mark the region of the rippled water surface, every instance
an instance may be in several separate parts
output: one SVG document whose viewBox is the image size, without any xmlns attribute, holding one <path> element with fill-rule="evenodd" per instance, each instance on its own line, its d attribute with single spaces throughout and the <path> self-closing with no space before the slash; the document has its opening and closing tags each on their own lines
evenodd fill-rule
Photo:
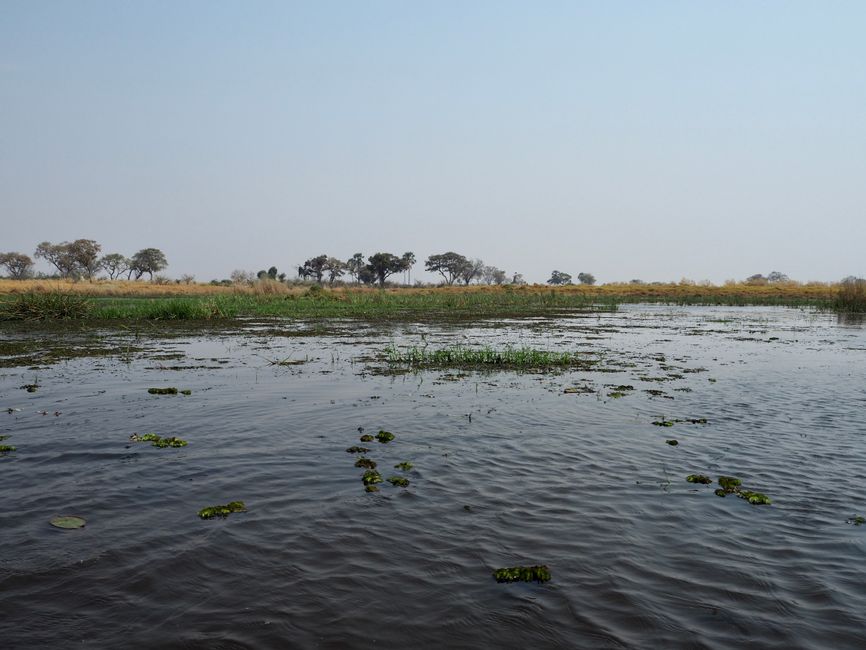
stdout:
<svg viewBox="0 0 866 650">
<path fill-rule="evenodd" d="M 488 322 L 466 325 L 249 323 L 238 331 L 103 332 L 111 355 L 39 359 L 39 350 L 78 343 L 79 332 L 0 330 L 6 365 L 0 369 L 0 433 L 18 450 L 0 457 L 0 646 L 5 647 L 368 648 L 381 647 L 510 648 L 866 648 L 866 527 L 845 523 L 856 514 L 866 515 L 866 330 L 828 316 L 787 309 L 626 307 L 614 314 Z M 591 371 L 478 373 L 458 370 L 392 373 L 379 357 L 391 345 L 520 345 L 583 353 L 598 362 Z M 394 431 L 393 443 L 367 443 L 384 477 L 405 474 L 411 486 L 366 494 L 348 447 L 359 443 L 359 429 Z M 770 496 L 773 505 L 759 507 L 684 480 L 691 473 L 737 476 L 749 488 Z M 501 566 L 547 564 L 553 579 L 546 584 L 497 584 L 491 572 Z M 201 507 L 243 499 L 249 511 L 209 522 L 196 517 Z M 128 438 L 148 431 L 187 439 L 187 448 L 161 450 Z M 47 523 L 56 514 L 82 515 L 87 527 L 63 532 Z M 151 386 L 189 388 L 191 396 L 150 396 Z M 652 425 L 662 419 L 707 418 L 708 424 Z M 10 362 L 20 341 L 30 341 L 29 355 Z M 415 464 L 409 473 L 391 468 L 405 459 Z"/>
</svg>

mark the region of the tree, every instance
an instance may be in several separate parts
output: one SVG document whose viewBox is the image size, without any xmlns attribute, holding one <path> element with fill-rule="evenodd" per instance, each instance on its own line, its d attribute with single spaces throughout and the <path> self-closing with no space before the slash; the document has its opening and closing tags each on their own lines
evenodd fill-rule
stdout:
<svg viewBox="0 0 866 650">
<path fill-rule="evenodd" d="M 71 250 L 69 242 L 63 242 L 59 244 L 53 244 L 46 241 L 39 244 L 35 250 L 34 257 L 44 259 L 54 266 L 61 277 L 67 278 L 77 276 L 77 264 L 74 256 Z"/>
<path fill-rule="evenodd" d="M 767 277 L 767 281 L 771 283 L 780 283 L 789 282 L 790 278 L 786 274 L 776 271 L 772 271 Z"/>
<path fill-rule="evenodd" d="M 357 283 L 361 281 L 361 273 L 365 266 L 364 257 L 362 253 L 355 253 L 345 264 L 346 269 L 350 275 L 354 277 Z"/>
<path fill-rule="evenodd" d="M 307 260 L 302 267 L 299 267 L 299 273 L 305 280 L 311 276 L 315 277 L 317 283 L 321 284 L 326 268 L 329 257 L 323 254 Z"/>
<path fill-rule="evenodd" d="M 346 269 L 346 265 L 340 260 L 334 257 L 328 257 L 323 268 L 329 275 L 329 284 L 333 285 L 335 281 L 345 273 Z"/>
<path fill-rule="evenodd" d="M 581 284 L 590 285 L 595 285 L 596 279 L 593 274 L 582 272 L 578 274 L 578 280 Z"/>
<path fill-rule="evenodd" d="M 511 282 L 512 285 L 525 285 L 527 284 L 522 274 L 514 272 Z"/>
<path fill-rule="evenodd" d="M 408 251 L 403 254 L 402 259 L 405 266 L 405 270 L 408 275 L 408 280 L 407 284 L 411 284 L 411 269 L 416 262 L 416 258 L 413 252 Z"/>
<path fill-rule="evenodd" d="M 434 271 L 440 274 L 448 285 L 452 285 L 469 263 L 466 257 L 451 251 L 448 252 L 429 256 L 424 264 L 427 271 Z"/>
<path fill-rule="evenodd" d="M 33 261 L 28 255 L 17 252 L 0 253 L 0 267 L 6 267 L 10 277 L 14 279 L 23 279 L 29 276 L 32 272 Z"/>
<path fill-rule="evenodd" d="M 565 285 L 572 284 L 572 277 L 570 274 L 556 270 L 552 272 L 550 279 L 546 283 L 553 285 Z"/>
<path fill-rule="evenodd" d="M 460 271 L 459 276 L 467 286 L 470 284 L 471 280 L 480 275 L 484 265 L 483 261 L 479 259 L 467 260 Z"/>
<path fill-rule="evenodd" d="M 161 250 L 154 248 L 147 248 L 139 251 L 131 258 L 130 271 L 134 273 L 136 280 L 141 278 L 144 273 L 148 273 L 151 281 L 153 278 L 153 273 L 158 272 L 166 268 L 168 264 L 164 254 Z"/>
<path fill-rule="evenodd" d="M 390 253 L 383 253 L 379 252 L 369 257 L 367 267 L 379 283 L 380 287 L 384 287 L 385 280 L 393 274 L 407 270 L 408 266 L 407 260 L 396 256 Z"/>
<path fill-rule="evenodd" d="M 253 281 L 253 276 L 251 272 L 238 269 L 232 271 L 230 277 L 232 283 L 237 284 L 251 284 Z"/>
<path fill-rule="evenodd" d="M 484 266 L 481 272 L 481 278 L 486 284 L 490 285 L 494 284 L 499 285 L 503 284 L 507 278 L 506 272 L 494 266 Z"/>
<path fill-rule="evenodd" d="M 120 253 L 112 253 L 104 256 L 100 261 L 101 268 L 107 272 L 111 280 L 119 278 L 122 273 L 129 271 L 131 261 Z"/>
<path fill-rule="evenodd" d="M 100 268 L 101 262 L 99 255 L 101 247 L 95 240 L 85 239 L 77 239 L 68 246 L 77 271 L 90 281 Z"/>
<path fill-rule="evenodd" d="M 768 279 L 761 274 L 755 274 L 750 276 L 746 279 L 746 284 L 752 285 L 756 285 L 760 286 L 768 284 Z"/>
</svg>

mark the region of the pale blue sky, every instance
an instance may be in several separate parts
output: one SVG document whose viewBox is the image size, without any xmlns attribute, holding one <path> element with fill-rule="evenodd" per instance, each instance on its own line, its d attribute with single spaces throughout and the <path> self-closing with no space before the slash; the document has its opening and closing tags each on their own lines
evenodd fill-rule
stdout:
<svg viewBox="0 0 866 650">
<path fill-rule="evenodd" d="M 109 252 L 127 253 L 152 245 L 166 251 L 172 276 L 193 272 L 201 280 L 226 277 L 234 269 L 291 268 L 312 255 L 413 251 L 422 262 L 429 254 L 454 250 L 542 283 L 552 270 L 593 272 L 600 280 L 722 280 L 778 270 L 800 280 L 831 280 L 866 272 L 866 2 L 649 2 L 445 2 L 154 2 L 0 0 L 0 251 L 32 252 L 37 242 L 93 237 Z"/>
</svg>

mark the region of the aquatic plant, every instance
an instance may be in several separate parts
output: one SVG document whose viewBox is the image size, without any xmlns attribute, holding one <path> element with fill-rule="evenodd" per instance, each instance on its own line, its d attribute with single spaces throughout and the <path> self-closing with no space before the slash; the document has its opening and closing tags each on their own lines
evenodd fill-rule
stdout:
<svg viewBox="0 0 866 650">
<path fill-rule="evenodd" d="M 362 477 L 362 481 L 364 485 L 371 485 L 377 483 L 381 483 L 382 479 L 381 475 L 378 471 L 370 469 L 365 472 Z"/>
<path fill-rule="evenodd" d="M 740 479 L 734 477 L 726 476 L 718 476 L 718 482 L 721 488 L 728 491 L 733 491 L 739 487 L 742 483 Z"/>
<path fill-rule="evenodd" d="M 860 515 L 856 515 L 846 520 L 846 523 L 857 526 L 861 525 L 866 524 L 866 517 Z"/>
<path fill-rule="evenodd" d="M 597 361 L 569 352 L 555 352 L 523 347 L 518 348 L 508 346 L 501 349 L 495 349 L 489 346 L 478 348 L 470 348 L 457 345 L 429 351 L 428 347 L 413 347 L 402 349 L 391 346 L 385 350 L 385 360 L 392 365 L 402 365 L 412 368 L 442 368 L 451 367 L 474 368 L 537 369 L 553 367 L 591 367 Z"/>
<path fill-rule="evenodd" d="M 175 387 L 167 387 L 165 388 L 149 388 L 148 391 L 149 394 L 160 395 L 174 395 L 178 394 L 178 389 Z"/>
<path fill-rule="evenodd" d="M 372 469 L 376 468 L 377 464 L 376 462 L 366 457 L 362 457 L 357 460 L 354 465 L 355 467 Z"/>
<path fill-rule="evenodd" d="M 0 301 L 0 321 L 23 321 L 80 319 L 86 318 L 91 314 L 93 303 L 84 295 L 54 291 L 41 293 L 25 293 L 19 294 L 10 299 Z"/>
<path fill-rule="evenodd" d="M 362 442 L 371 442 L 375 439 L 374 438 L 371 434 L 365 434 L 361 436 L 360 436 L 359 440 Z"/>
<path fill-rule="evenodd" d="M 381 443 L 385 444 L 391 441 L 395 438 L 394 434 L 388 431 L 380 430 L 375 436 L 377 440 Z"/>
<path fill-rule="evenodd" d="M 697 474 L 693 474 L 686 477 L 686 480 L 691 483 L 706 484 L 711 484 L 712 480 L 708 477 L 704 475 Z"/>
<path fill-rule="evenodd" d="M 84 527 L 87 521 L 82 517 L 69 515 L 60 515 L 52 518 L 49 522 L 54 527 L 67 530 L 78 529 Z"/>
<path fill-rule="evenodd" d="M 353 446 L 346 449 L 346 453 L 367 453 L 371 450 L 369 448 L 358 446 Z"/>
<path fill-rule="evenodd" d="M 27 384 L 20 386 L 20 389 L 26 390 L 28 392 L 32 393 L 37 391 L 39 387 L 41 386 L 35 383 L 33 384 Z"/>
<path fill-rule="evenodd" d="M 737 490 L 736 493 L 739 497 L 747 500 L 750 504 L 757 505 L 771 505 L 771 500 L 766 495 L 757 492 L 745 490 Z"/>
<path fill-rule="evenodd" d="M 399 487 L 407 487 L 410 483 L 409 479 L 403 477 L 393 476 L 386 480 L 393 485 Z"/>
<path fill-rule="evenodd" d="M 0 454 L 8 453 L 16 451 L 16 447 L 15 446 L 7 445 L 0 445 Z"/>
<path fill-rule="evenodd" d="M 179 390 L 180 395 L 181 394 L 187 396 L 191 395 L 192 391 L 189 389 Z"/>
<path fill-rule="evenodd" d="M 663 419 L 658 421 L 653 421 L 652 424 L 656 426 L 666 427 L 670 427 L 674 426 L 675 422 L 672 420 L 667 420 Z"/>
<path fill-rule="evenodd" d="M 227 504 L 205 507 L 198 512 L 198 516 L 203 519 L 224 518 L 228 517 L 231 513 L 246 512 L 247 510 L 243 501 L 232 501 Z"/>
<path fill-rule="evenodd" d="M 842 312 L 861 313 L 866 312 L 866 279 L 850 277 L 843 280 L 840 284 L 834 306 L 836 310 Z"/>
<path fill-rule="evenodd" d="M 151 442 L 153 447 L 161 448 L 172 447 L 183 447 L 188 445 L 187 441 L 173 436 L 171 437 L 162 437 L 154 433 L 147 433 L 142 435 L 134 434 L 130 435 L 130 441 L 135 442 Z"/>
<path fill-rule="evenodd" d="M 665 441 L 667 442 L 666 443 L 671 446 L 676 446 L 679 444 L 677 440 L 675 439 L 669 439 Z"/>
<path fill-rule="evenodd" d="M 624 397 L 628 394 L 627 393 L 618 391 L 614 391 L 610 393 L 609 392 L 608 397 L 611 398 L 616 399 Z"/>
<path fill-rule="evenodd" d="M 408 471 L 412 469 L 413 467 L 413 463 L 407 461 L 403 461 L 395 465 L 394 467 L 403 471 Z"/>
<path fill-rule="evenodd" d="M 520 582 L 546 582 L 551 580 L 551 574 L 549 568 L 545 565 L 538 565 L 534 566 L 520 566 L 505 568 L 501 568 L 494 571 L 493 575 L 497 582 L 503 583 Z"/>
<path fill-rule="evenodd" d="M 379 491 L 379 487 L 375 485 L 371 484 L 369 484 L 365 486 L 365 491 L 370 493 Z"/>
</svg>

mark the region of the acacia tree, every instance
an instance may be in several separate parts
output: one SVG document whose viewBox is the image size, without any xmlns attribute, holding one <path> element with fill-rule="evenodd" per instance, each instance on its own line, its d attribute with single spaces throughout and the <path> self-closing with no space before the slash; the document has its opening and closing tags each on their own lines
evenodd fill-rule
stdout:
<svg viewBox="0 0 866 650">
<path fill-rule="evenodd" d="M 434 271 L 440 274 L 448 285 L 452 285 L 469 263 L 466 257 L 452 251 L 444 253 L 432 255 L 428 257 L 425 263 L 425 267 L 427 271 Z"/>
<path fill-rule="evenodd" d="M 44 259 L 55 267 L 61 277 L 68 278 L 76 275 L 77 265 L 75 258 L 71 250 L 69 242 L 63 242 L 59 244 L 53 244 L 47 241 L 38 244 L 33 257 Z"/>
<path fill-rule="evenodd" d="M 118 253 L 112 253 L 104 256 L 100 261 L 101 268 L 107 272 L 111 280 L 119 278 L 121 274 L 129 271 L 131 261 L 123 255 Z"/>
<path fill-rule="evenodd" d="M 329 258 L 327 255 L 323 254 L 312 258 L 311 258 L 304 262 L 303 266 L 299 268 L 299 275 L 303 276 L 304 280 L 311 276 L 315 277 L 317 283 L 321 284 L 327 265 Z"/>
<path fill-rule="evenodd" d="M 595 285 L 596 279 L 593 274 L 582 272 L 578 274 L 578 279 L 581 284 L 590 285 Z"/>
<path fill-rule="evenodd" d="M 499 285 L 503 284 L 507 278 L 506 272 L 494 266 L 484 266 L 481 272 L 481 278 L 486 284 L 490 285 L 494 284 Z"/>
<path fill-rule="evenodd" d="M 550 279 L 546 283 L 553 285 L 565 285 L 572 284 L 572 277 L 570 274 L 556 270 L 552 272 Z"/>
<path fill-rule="evenodd" d="M 374 276 L 379 283 L 380 287 L 384 287 L 385 280 L 393 274 L 407 270 L 408 263 L 405 257 L 401 258 L 389 253 L 383 253 L 379 252 L 369 257 L 367 268 Z"/>
<path fill-rule="evenodd" d="M 148 273 L 151 281 L 153 278 L 153 273 L 158 272 L 166 268 L 168 264 L 164 254 L 161 250 L 154 248 L 147 248 L 139 251 L 131 258 L 130 272 L 135 274 L 136 280 L 141 278 L 144 273 Z"/>
<path fill-rule="evenodd" d="M 99 257 L 101 247 L 95 240 L 85 239 L 79 239 L 69 244 L 69 250 L 78 271 L 90 281 L 101 267 L 101 261 Z"/>
<path fill-rule="evenodd" d="M 11 278 L 16 279 L 23 279 L 29 276 L 32 271 L 33 262 L 31 258 L 25 254 L 17 252 L 0 253 L 0 267 L 5 267 Z"/>
<path fill-rule="evenodd" d="M 335 281 L 345 273 L 346 269 L 346 265 L 340 260 L 334 257 L 328 257 L 323 268 L 324 271 L 328 272 L 329 276 L 329 284 L 333 285 Z"/>
</svg>

